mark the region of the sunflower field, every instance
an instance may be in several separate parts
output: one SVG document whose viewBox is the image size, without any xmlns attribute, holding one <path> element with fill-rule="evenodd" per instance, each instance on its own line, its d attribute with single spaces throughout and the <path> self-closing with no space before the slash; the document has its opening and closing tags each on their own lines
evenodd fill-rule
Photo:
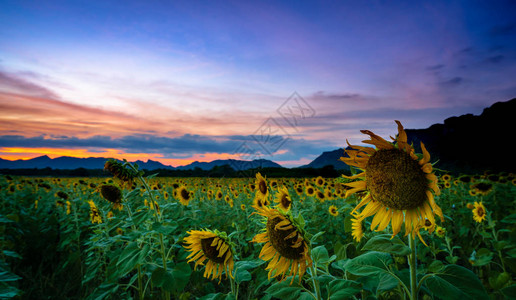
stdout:
<svg viewBox="0 0 516 300">
<path fill-rule="evenodd" d="M 153 175 L 144 177 L 138 166 L 113 160 L 106 161 L 105 169 L 113 176 L 102 178 L 47 178 L 0 176 L 1 197 L 0 226 L 0 298 L 29 299 L 438 299 L 514 299 L 516 295 L 516 176 L 508 173 L 455 175 L 432 168 L 427 151 L 416 155 L 405 139 L 401 127 L 393 144 L 369 132 L 365 132 L 376 149 L 354 146 L 342 160 L 352 166 L 353 174 L 338 178 L 270 178 L 258 172 L 251 178 L 164 178 Z"/>
</svg>

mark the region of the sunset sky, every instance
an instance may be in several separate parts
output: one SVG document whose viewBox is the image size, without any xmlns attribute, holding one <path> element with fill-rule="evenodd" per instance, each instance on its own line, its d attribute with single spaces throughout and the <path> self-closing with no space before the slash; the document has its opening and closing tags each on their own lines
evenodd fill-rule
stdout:
<svg viewBox="0 0 516 300">
<path fill-rule="evenodd" d="M 384 137 L 393 136 L 397 131 L 394 120 L 400 120 L 406 128 L 426 128 L 451 116 L 470 113 L 479 115 L 486 106 L 516 97 L 516 2 L 511 1 L 139 1 L 28 1 L 0 0 L 0 158 L 15 160 L 41 156 L 110 157 L 145 160 L 150 159 L 174 166 L 217 159 L 269 159 L 289 168 L 306 164 L 322 153 L 344 147 L 347 139 L 353 144 L 360 144 L 364 137 L 358 130 L 368 129 Z"/>
</svg>

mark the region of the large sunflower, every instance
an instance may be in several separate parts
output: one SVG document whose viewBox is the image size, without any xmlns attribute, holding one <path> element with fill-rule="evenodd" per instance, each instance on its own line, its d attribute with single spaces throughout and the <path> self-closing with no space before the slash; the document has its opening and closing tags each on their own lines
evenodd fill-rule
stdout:
<svg viewBox="0 0 516 300">
<path fill-rule="evenodd" d="M 266 218 L 266 223 L 265 232 L 257 234 L 251 242 L 265 243 L 259 255 L 260 258 L 270 262 L 265 270 L 269 270 L 268 274 L 268 278 L 274 278 L 280 275 L 282 281 L 289 270 L 288 276 L 293 276 L 291 283 L 298 273 L 300 281 L 307 268 L 313 264 L 309 252 L 309 248 L 302 230 L 299 226 L 294 223 L 289 215 L 285 214 L 278 210 L 264 206 L 256 211 Z"/>
<path fill-rule="evenodd" d="M 351 177 L 343 176 L 349 179 L 362 179 L 345 184 L 352 188 L 347 191 L 345 197 L 358 192 L 365 191 L 365 195 L 352 212 L 352 214 L 365 205 L 364 209 L 357 215 L 357 219 L 361 221 L 370 216 L 374 215 L 371 225 L 371 230 L 382 231 L 391 223 L 393 236 L 400 232 L 402 224 L 405 223 L 405 234 L 417 234 L 422 241 L 419 231 L 427 219 L 435 223 L 434 212 L 444 221 L 443 215 L 439 206 L 435 203 L 432 190 L 437 196 L 440 192 L 437 182 L 437 178 L 432 172 L 432 166 L 429 162 L 430 156 L 422 142 L 421 147 L 423 153 L 421 157 L 417 156 L 413 147 L 407 143 L 407 136 L 400 122 L 396 121 L 398 125 L 398 134 L 393 144 L 367 130 L 360 131 L 371 138 L 362 142 L 374 145 L 377 149 L 366 147 L 348 145 L 353 149 L 344 151 L 350 156 L 339 158 L 345 163 L 363 171 Z"/>
<path fill-rule="evenodd" d="M 216 279 L 218 278 L 220 282 L 223 271 L 228 274 L 233 278 L 234 260 L 233 248 L 229 239 L 225 233 L 206 229 L 207 230 L 192 230 L 186 233 L 190 235 L 184 238 L 185 244 L 183 247 L 192 253 L 188 255 L 187 259 L 189 258 L 188 262 L 195 261 L 194 271 L 198 265 L 204 265 L 204 262 L 207 260 L 205 271 L 203 275 L 206 278 Z"/>
</svg>

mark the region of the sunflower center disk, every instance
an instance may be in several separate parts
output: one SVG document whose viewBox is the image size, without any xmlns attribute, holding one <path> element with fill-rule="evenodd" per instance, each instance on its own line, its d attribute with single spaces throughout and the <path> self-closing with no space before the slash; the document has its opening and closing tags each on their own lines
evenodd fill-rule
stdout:
<svg viewBox="0 0 516 300">
<path fill-rule="evenodd" d="M 366 185 L 373 199 L 392 209 L 402 210 L 415 208 L 423 204 L 426 199 L 426 191 L 428 188 L 428 181 L 418 162 L 410 157 L 410 155 L 403 151 L 398 149 L 382 149 L 377 151 L 370 157 L 366 166 Z"/>
<path fill-rule="evenodd" d="M 185 189 L 181 190 L 181 195 L 183 199 L 188 200 L 189 200 L 190 194 L 189 196 L 189 192 Z"/>
<path fill-rule="evenodd" d="M 267 190 L 267 186 L 265 182 L 266 181 L 260 181 L 259 184 L 259 189 L 262 194 L 266 194 Z"/>
<path fill-rule="evenodd" d="M 293 248 L 292 246 L 297 240 L 298 236 L 297 234 L 293 237 L 289 238 L 285 240 L 285 238 L 293 232 L 296 231 L 295 227 L 290 229 L 284 230 L 279 230 L 275 229 L 276 224 L 282 221 L 283 219 L 279 217 L 269 218 L 266 225 L 269 238 L 270 241 L 275 250 L 281 254 L 284 257 L 288 259 L 293 259 L 293 260 L 302 258 L 304 250 L 304 244 L 297 248 Z"/>
<path fill-rule="evenodd" d="M 216 248 L 218 247 L 216 246 L 211 246 L 212 243 L 214 239 L 214 237 L 210 237 L 212 238 L 201 239 L 201 244 L 202 250 L 205 256 L 207 257 L 212 261 L 216 263 L 224 263 L 224 254 L 222 257 L 218 257 L 219 253 L 219 252 Z"/>
</svg>

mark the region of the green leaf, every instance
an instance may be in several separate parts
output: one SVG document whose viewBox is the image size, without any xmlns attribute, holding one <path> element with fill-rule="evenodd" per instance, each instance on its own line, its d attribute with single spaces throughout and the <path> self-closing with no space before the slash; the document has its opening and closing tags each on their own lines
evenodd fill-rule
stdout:
<svg viewBox="0 0 516 300">
<path fill-rule="evenodd" d="M 433 273 L 437 273 L 443 270 L 444 266 L 444 265 L 441 261 L 437 260 L 434 260 L 428 267 L 428 271 Z"/>
<path fill-rule="evenodd" d="M 453 264 L 451 265 L 447 265 L 441 272 L 430 275 L 432 276 L 427 277 L 424 283 L 430 292 L 439 298 L 448 299 L 489 299 L 489 298 L 481 282 L 475 274 L 466 268 Z"/>
<path fill-rule="evenodd" d="M 0 282 L 5 282 L 16 281 L 22 278 L 18 276 L 17 275 L 7 271 L 3 271 L 1 272 L 0 273 Z"/>
<path fill-rule="evenodd" d="M 495 272 L 493 272 L 489 278 L 488 279 L 488 280 L 490 284 L 493 289 L 498 290 L 502 288 L 511 278 L 510 274 L 506 272 L 501 273 Z"/>
<path fill-rule="evenodd" d="M 492 261 L 493 257 L 493 253 L 488 249 L 486 248 L 482 248 L 472 255 L 474 263 L 474 266 L 483 266 L 488 264 Z"/>
<path fill-rule="evenodd" d="M 501 222 L 514 224 L 515 222 L 516 224 L 516 214 L 512 214 L 508 216 L 507 216 L 501 220 Z"/>
<path fill-rule="evenodd" d="M 160 267 L 155 269 L 152 273 L 151 278 L 153 284 L 157 287 L 161 287 L 168 291 L 172 291 L 173 289 L 173 281 L 174 279 L 172 273 L 167 271 L 164 268 Z"/>
<path fill-rule="evenodd" d="M 3 250 L 3 254 L 9 257 L 16 258 L 22 258 L 19 254 L 13 251 L 7 250 Z"/>
<path fill-rule="evenodd" d="M 252 276 L 250 272 L 244 269 L 240 268 L 239 268 L 235 270 L 234 279 L 235 277 L 235 282 L 239 284 L 242 282 L 249 281 L 252 279 Z"/>
<path fill-rule="evenodd" d="M 319 232 L 313 236 L 312 237 L 310 240 L 310 244 L 313 244 L 317 238 L 325 233 L 326 232 L 323 231 Z"/>
<path fill-rule="evenodd" d="M 348 280 L 342 279 L 337 279 L 330 282 L 328 286 L 329 295 L 329 299 L 331 300 L 344 299 L 352 297 L 355 294 L 361 291 L 362 288 L 360 283 L 355 281 Z"/>
<path fill-rule="evenodd" d="M 230 294 L 216 293 L 213 293 L 206 295 L 198 299 L 201 300 L 220 300 L 227 299 L 230 295 L 232 296 L 230 292 Z M 234 300 L 234 295 L 233 298 Z"/>
<path fill-rule="evenodd" d="M 514 297 L 515 294 L 516 296 L 516 284 L 513 284 L 513 285 L 506 287 L 500 290 L 501 293 L 509 299 L 510 297 Z"/>
<path fill-rule="evenodd" d="M 363 250 L 368 250 L 384 252 L 389 253 L 395 255 L 404 256 L 409 255 L 411 251 L 409 247 L 405 245 L 401 239 L 397 236 L 394 236 L 391 240 L 391 235 L 387 234 L 378 235 L 373 237 L 367 241 L 365 245 L 363 246 Z"/>
<path fill-rule="evenodd" d="M 329 260 L 329 255 L 327 249 L 323 246 L 322 245 L 312 249 L 311 254 L 313 261 L 317 264 L 323 264 Z"/>
<path fill-rule="evenodd" d="M 139 248 L 137 242 L 132 242 L 124 249 L 120 255 L 116 264 L 118 271 L 120 275 L 124 275 L 133 269 L 139 264 L 143 262 L 150 249 L 150 245 L 146 244 L 141 248 Z"/>
<path fill-rule="evenodd" d="M 15 287 L 11 286 L 0 286 L 0 299 L 8 299 L 13 298 L 19 295 L 20 295 L 20 290 Z"/>
<path fill-rule="evenodd" d="M 151 278 L 152 282 L 155 286 L 160 287 L 167 291 L 172 292 L 179 292 L 183 290 L 188 282 L 191 274 L 191 267 L 185 262 L 183 262 L 178 264 L 172 269 L 165 270 L 164 268 L 160 267 L 156 269 L 152 272 Z"/>
<path fill-rule="evenodd" d="M 373 276 L 378 275 L 382 273 L 389 273 L 388 266 L 392 261 L 390 254 L 382 252 L 371 251 L 363 254 L 352 259 L 347 261 L 347 263 L 343 266 L 347 272 L 355 275 L 362 276 Z"/>
<path fill-rule="evenodd" d="M 149 216 L 150 215 L 148 210 L 142 210 L 133 214 L 132 219 L 133 224 L 138 227 L 141 223 L 145 221 Z"/>
<path fill-rule="evenodd" d="M 265 292 L 276 298 L 284 300 L 294 300 L 298 299 L 300 294 L 303 289 L 298 283 L 298 280 L 294 279 L 294 282 L 290 286 L 290 280 L 288 277 L 286 280 L 276 283 L 270 286 Z"/>
</svg>

